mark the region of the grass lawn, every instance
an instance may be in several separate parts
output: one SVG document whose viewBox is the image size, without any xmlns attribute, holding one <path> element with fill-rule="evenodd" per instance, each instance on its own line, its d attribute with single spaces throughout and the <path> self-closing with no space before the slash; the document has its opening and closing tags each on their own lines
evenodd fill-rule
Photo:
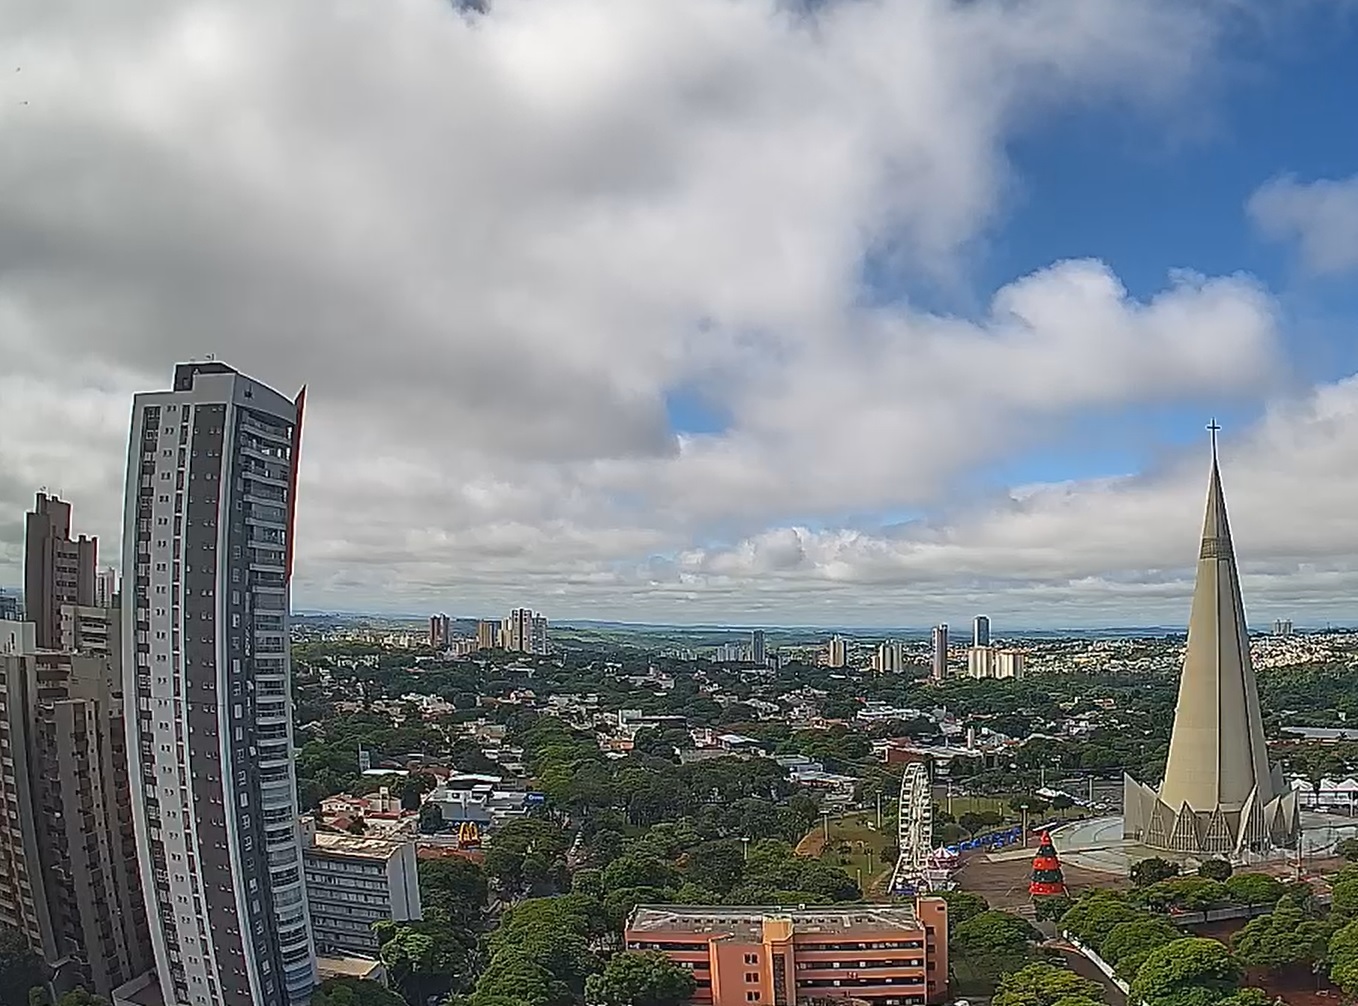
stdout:
<svg viewBox="0 0 1358 1006">
<path fill-rule="evenodd" d="M 830 841 L 820 856 L 823 861 L 841 868 L 858 881 L 866 893 L 881 885 L 873 884 L 893 866 L 894 862 L 884 861 L 881 849 L 894 842 L 894 822 L 884 816 L 882 831 L 875 830 L 875 812 L 864 812 L 851 812 L 840 817 L 830 819 Z"/>
</svg>

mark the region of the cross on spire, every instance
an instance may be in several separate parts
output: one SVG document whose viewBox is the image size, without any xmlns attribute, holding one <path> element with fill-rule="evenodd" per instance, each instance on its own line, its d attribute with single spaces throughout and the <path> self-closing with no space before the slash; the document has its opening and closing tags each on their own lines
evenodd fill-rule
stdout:
<svg viewBox="0 0 1358 1006">
<path fill-rule="evenodd" d="M 1212 454 L 1214 462 L 1217 457 L 1218 432 L 1221 428 L 1216 419 L 1213 417 L 1206 428 L 1210 433 Z"/>
</svg>

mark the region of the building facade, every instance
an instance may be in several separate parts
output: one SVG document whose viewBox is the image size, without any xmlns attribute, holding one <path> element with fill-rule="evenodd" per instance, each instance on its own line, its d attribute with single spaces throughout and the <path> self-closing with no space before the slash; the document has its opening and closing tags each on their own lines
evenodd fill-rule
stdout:
<svg viewBox="0 0 1358 1006">
<path fill-rule="evenodd" d="M 36 495 L 35 509 L 26 515 L 24 581 L 25 619 L 37 626 L 37 646 L 42 649 L 58 649 L 60 645 L 60 606 L 66 604 L 93 606 L 96 602 L 95 570 L 97 558 L 97 539 L 80 535 L 76 540 L 71 538 L 71 505 L 41 492 Z"/>
<path fill-rule="evenodd" d="M 990 647 L 990 619 L 984 615 L 979 615 L 974 619 L 973 632 L 973 647 Z"/>
<path fill-rule="evenodd" d="M 279 1006 L 307 1001 L 316 980 L 306 898 L 292 756 L 289 641 L 289 591 L 302 395 L 294 401 L 216 361 L 178 365 L 171 390 L 136 395 L 133 408 L 123 540 L 123 672 L 136 837 L 157 973 L 164 1002 L 178 1006 Z"/>
<path fill-rule="evenodd" d="M 623 933 L 627 950 L 657 950 L 693 973 L 697 987 L 692 1001 L 703 1006 L 792 1006 L 818 999 L 852 999 L 885 1006 L 914 1006 L 946 1000 L 948 986 L 947 905 L 941 898 L 921 897 L 912 904 L 819 906 L 812 908 L 739 907 L 670 905 L 637 907 Z"/>
<path fill-rule="evenodd" d="M 904 650 L 902 644 L 896 641 L 887 641 L 879 645 L 873 658 L 872 670 L 883 673 L 900 673 L 904 668 Z"/>
<path fill-rule="evenodd" d="M 948 628 L 947 624 L 939 624 L 932 630 L 932 649 L 931 674 L 934 680 L 943 680 L 947 675 L 948 670 L 949 648 Z"/>
<path fill-rule="evenodd" d="M 476 644 L 478 650 L 496 649 L 500 642 L 501 627 L 498 620 L 480 620 L 477 625 Z"/>
<path fill-rule="evenodd" d="M 750 653 L 751 662 L 761 667 L 767 664 L 766 634 L 763 630 L 756 629 L 751 632 Z"/>
<path fill-rule="evenodd" d="M 140 885 L 131 811 L 121 689 L 116 612 L 103 612 L 102 624 L 113 631 L 85 649 L 41 650 L 34 645 L 36 625 L 0 626 L 0 738 L 6 742 L 0 784 L 4 800 L 18 811 L 18 820 L 0 837 L 0 921 L 21 930 L 53 971 L 54 985 L 60 989 L 80 984 L 103 997 L 150 966 L 149 936 Z M 86 621 L 94 621 L 94 609 L 82 609 Z M 70 622 L 72 605 L 60 610 Z"/>
<path fill-rule="evenodd" d="M 307 891 L 315 944 L 319 954 L 354 953 L 376 956 L 380 945 L 372 923 L 384 920 L 407 921 L 422 919 L 414 841 L 399 841 L 311 831 L 304 853 Z"/>
<path fill-rule="evenodd" d="M 440 650 L 448 646 L 451 641 L 451 620 L 448 615 L 440 613 L 430 616 L 429 645 L 432 649 Z"/>
<path fill-rule="evenodd" d="M 978 679 L 1021 679 L 1024 674 L 1024 655 L 1021 651 L 1003 650 L 988 646 L 974 646 L 968 649 L 967 676 Z"/>
</svg>

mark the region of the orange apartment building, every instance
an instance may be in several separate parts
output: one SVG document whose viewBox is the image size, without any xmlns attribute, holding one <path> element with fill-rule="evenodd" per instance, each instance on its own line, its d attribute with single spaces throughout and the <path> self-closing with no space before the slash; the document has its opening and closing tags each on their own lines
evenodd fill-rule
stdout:
<svg viewBox="0 0 1358 1006">
<path fill-rule="evenodd" d="M 693 973 L 696 981 L 695 1006 L 797 1006 L 824 1000 L 852 999 L 879 1006 L 908 1006 L 945 1001 L 948 989 L 947 904 L 939 897 L 920 897 L 914 904 L 825 906 L 796 908 L 665 905 L 636 907 L 624 933 L 628 950 L 658 950 Z"/>
</svg>

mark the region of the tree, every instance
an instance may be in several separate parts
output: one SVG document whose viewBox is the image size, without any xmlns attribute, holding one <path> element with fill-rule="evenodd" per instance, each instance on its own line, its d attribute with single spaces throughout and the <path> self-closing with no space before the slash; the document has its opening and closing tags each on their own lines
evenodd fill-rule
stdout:
<svg viewBox="0 0 1358 1006">
<path fill-rule="evenodd" d="M 1352 921 L 1339 929 L 1331 936 L 1328 946 L 1328 957 L 1330 965 L 1330 980 L 1349 996 L 1358 995 L 1358 921 Z"/>
<path fill-rule="evenodd" d="M 1285 886 L 1282 881 L 1268 875 L 1257 873 L 1243 873 L 1234 875 L 1225 881 L 1225 886 L 1231 898 L 1238 903 L 1246 905 L 1272 905 L 1284 894 Z"/>
<path fill-rule="evenodd" d="M 1034 914 L 1037 921 L 1047 921 L 1058 922 L 1074 905 L 1074 900 L 1067 895 L 1057 895 L 1053 896 L 1039 897 L 1033 900 Z"/>
<path fill-rule="evenodd" d="M 1051 808 L 1057 811 L 1064 811 L 1074 806 L 1074 800 L 1068 795 L 1064 793 L 1059 793 L 1051 799 Z"/>
<path fill-rule="evenodd" d="M 1143 914 L 1115 892 L 1096 889 L 1083 895 L 1061 919 L 1060 927 L 1087 945 L 1098 949 L 1114 927 L 1121 923 L 1141 918 Z"/>
<path fill-rule="evenodd" d="M 1218 858 L 1207 859 L 1198 866 L 1197 875 L 1203 878 L 1221 882 L 1225 881 L 1232 876 L 1233 868 L 1227 860 Z"/>
<path fill-rule="evenodd" d="M 675 1006 L 693 996 L 696 984 L 692 973 L 672 962 L 660 952 L 625 952 L 612 957 L 602 972 L 591 976 L 586 982 L 586 1002 L 607 1006 Z"/>
<path fill-rule="evenodd" d="M 1131 984 L 1131 996 L 1150 1006 L 1215 1006 L 1222 999 L 1235 991 L 1242 975 L 1239 965 L 1225 946 L 1211 938 L 1191 937 L 1173 941 L 1150 952 Z"/>
<path fill-rule="evenodd" d="M 109 1006 L 109 1000 L 93 993 L 83 987 L 78 987 L 65 992 L 57 1001 L 56 1006 Z M 45 988 L 40 997 L 43 1004 L 48 1001 Z"/>
<path fill-rule="evenodd" d="M 479 926 L 488 901 L 489 885 L 485 873 L 477 864 L 463 858 L 442 858 L 419 861 L 418 875 L 422 906 L 426 909 L 440 909 L 447 913 L 451 924 L 468 928 Z"/>
<path fill-rule="evenodd" d="M 30 949 L 26 939 L 18 930 L 0 926 L 0 1006 L 27 1006 L 30 989 L 44 984 L 47 980 L 47 969 L 41 958 Z"/>
<path fill-rule="evenodd" d="M 312 995 L 311 1006 L 406 1006 L 406 1001 L 378 982 L 363 979 L 337 978 L 322 982 Z M 57 1006 L 68 1006 L 64 997 Z"/>
<path fill-rule="evenodd" d="M 1137 862 L 1131 867 L 1130 876 L 1133 883 L 1136 887 L 1147 887 L 1179 875 L 1179 865 L 1158 857 L 1151 857 Z"/>
<path fill-rule="evenodd" d="M 1169 921 L 1161 917 L 1148 916 L 1120 923 L 1113 927 L 1098 949 L 1099 954 L 1114 967 L 1119 977 L 1129 981 L 1135 978 L 1141 965 L 1154 949 L 1179 939 L 1181 935 Z"/>
<path fill-rule="evenodd" d="M 988 910 L 989 906 L 985 898 L 976 893 L 959 890 L 945 890 L 937 894 L 947 903 L 949 936 L 950 940 L 958 925 L 971 919 Z"/>
<path fill-rule="evenodd" d="M 1243 966 L 1274 971 L 1303 966 L 1310 967 L 1325 957 L 1333 926 L 1326 922 L 1308 917 L 1302 909 L 1284 902 L 1272 913 L 1252 920 L 1232 938 L 1232 947 Z"/>
<path fill-rule="evenodd" d="M 1033 963 L 1002 977 L 992 1001 L 992 1006 L 1055 1006 L 1068 1000 L 1102 1002 L 1103 991 L 1100 985 L 1069 970 L 1044 963 Z"/>
<path fill-rule="evenodd" d="M 363 835 L 367 829 L 365 820 L 361 817 L 354 817 L 348 824 L 345 829 L 349 834 L 359 836 Z"/>
<path fill-rule="evenodd" d="M 1336 847 L 1336 853 L 1351 862 L 1358 861 L 1358 838 L 1348 838 L 1339 842 Z"/>
<path fill-rule="evenodd" d="M 420 808 L 418 820 L 418 827 L 421 834 L 434 834 L 443 830 L 445 822 L 441 809 L 437 805 L 430 803 L 425 803 Z"/>
<path fill-rule="evenodd" d="M 988 910 L 978 914 L 956 926 L 950 940 L 950 946 L 954 951 L 970 957 L 992 954 L 1020 953 L 1026 949 L 1027 944 L 1039 938 L 1039 934 L 1027 921 L 1016 915 L 1000 911 Z"/>
</svg>

